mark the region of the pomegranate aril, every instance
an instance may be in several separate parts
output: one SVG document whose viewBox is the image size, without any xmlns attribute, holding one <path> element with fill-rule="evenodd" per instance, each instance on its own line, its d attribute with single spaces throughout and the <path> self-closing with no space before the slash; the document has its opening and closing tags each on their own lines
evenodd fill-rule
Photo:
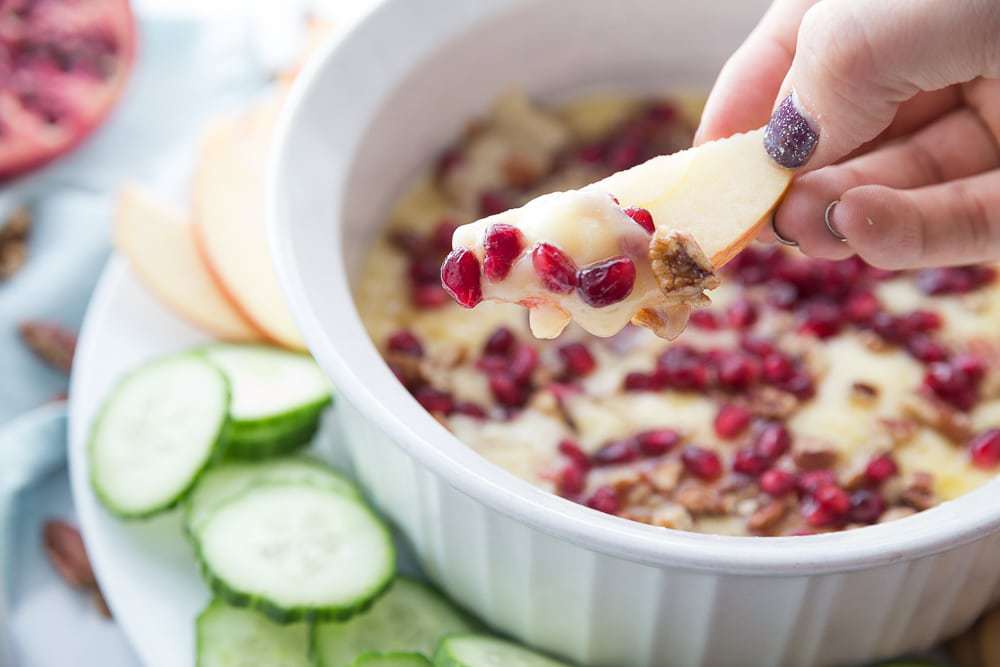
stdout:
<svg viewBox="0 0 1000 667">
<path fill-rule="evenodd" d="M 937 362 L 929 365 L 924 380 L 925 386 L 941 399 L 946 402 L 961 410 L 968 410 L 974 405 L 978 397 L 978 382 L 966 372 L 953 364 L 946 362 Z"/>
<path fill-rule="evenodd" d="M 577 290 L 582 300 L 589 305 L 595 308 L 601 308 L 620 302 L 629 296 L 634 286 L 636 275 L 636 268 L 631 259 L 624 257 L 618 257 L 586 267 L 578 271 L 577 284 Z"/>
<path fill-rule="evenodd" d="M 526 344 L 521 344 L 516 346 L 513 353 L 510 358 L 507 371 L 518 383 L 525 383 L 531 380 L 533 374 L 538 367 L 539 363 L 539 352 L 533 347 Z"/>
<path fill-rule="evenodd" d="M 515 336 L 509 328 L 505 327 L 499 327 L 488 337 L 484 345 L 484 354 L 492 355 L 505 356 L 509 354 L 513 348 L 515 342 Z"/>
<path fill-rule="evenodd" d="M 491 192 L 483 192 L 479 198 L 479 211 L 481 216 L 484 217 L 497 214 L 507 210 L 511 207 L 511 203 L 506 196 L 499 192 Z"/>
<path fill-rule="evenodd" d="M 943 319 L 940 314 L 932 311 L 922 310 L 916 310 L 908 313 L 900 318 L 900 324 L 907 332 L 919 332 L 924 333 L 939 330 L 943 325 Z"/>
<path fill-rule="evenodd" d="M 638 433 L 635 437 L 638 443 L 639 449 L 644 456 L 654 457 L 663 455 L 675 447 L 681 441 L 681 437 L 679 433 L 670 429 L 657 429 Z"/>
<path fill-rule="evenodd" d="M 869 482 L 876 485 L 881 484 L 890 478 L 898 474 L 898 466 L 890 454 L 881 454 L 872 458 L 867 464 L 865 470 L 865 479 Z"/>
<path fill-rule="evenodd" d="M 656 383 L 652 374 L 635 371 L 626 374 L 622 384 L 625 391 L 650 391 L 658 388 Z"/>
<path fill-rule="evenodd" d="M 608 486 L 602 486 L 595 490 L 591 496 L 587 501 L 587 506 L 599 511 L 610 514 L 616 514 L 620 508 L 620 503 L 614 489 Z"/>
<path fill-rule="evenodd" d="M 928 269 L 918 272 L 915 285 L 925 293 L 931 295 L 960 294 L 972 292 L 994 281 L 997 274 L 992 267 L 980 266 L 966 266 L 964 267 L 951 267 Z"/>
<path fill-rule="evenodd" d="M 832 483 L 827 483 L 819 486 L 812 495 L 813 499 L 829 512 L 837 517 L 845 515 L 850 509 L 851 505 L 849 496 L 846 491 L 837 485 Z"/>
<path fill-rule="evenodd" d="M 790 393 L 800 400 L 806 400 L 813 397 L 815 393 L 815 386 L 811 377 L 804 370 L 797 370 L 791 377 L 786 380 L 775 384 L 779 388 Z"/>
<path fill-rule="evenodd" d="M 685 345 L 673 345 L 666 350 L 658 357 L 656 372 L 651 380 L 655 387 L 659 385 L 679 390 L 701 391 L 707 388 L 711 379 L 709 369 L 705 361 L 697 351 Z"/>
<path fill-rule="evenodd" d="M 568 497 L 576 496 L 584 490 L 586 483 L 587 473 L 587 469 L 579 466 L 572 462 L 566 464 L 557 472 L 555 482 L 557 491 L 561 496 Z"/>
<path fill-rule="evenodd" d="M 808 524 L 818 528 L 831 526 L 837 522 L 838 518 L 826 508 L 819 503 L 813 500 L 808 500 L 802 504 L 802 513 Z"/>
<path fill-rule="evenodd" d="M 415 287 L 411 290 L 411 301 L 416 308 L 425 310 L 438 308 L 444 305 L 448 302 L 448 293 L 438 284 L 432 285 L 422 285 Z"/>
<path fill-rule="evenodd" d="M 489 385 L 492 395 L 499 404 L 509 408 L 516 408 L 521 407 L 527 402 L 528 394 L 510 375 L 502 373 L 496 373 L 489 377 Z"/>
<path fill-rule="evenodd" d="M 450 414 L 454 407 L 454 401 L 450 393 L 438 390 L 428 385 L 426 385 L 417 389 L 414 393 L 414 397 L 422 407 L 429 412 L 434 413 Z"/>
<path fill-rule="evenodd" d="M 836 484 L 836 479 L 832 471 L 824 469 L 803 472 L 798 477 L 798 487 L 801 492 L 808 496 L 814 494 L 819 487 L 826 485 L 831 485 Z"/>
<path fill-rule="evenodd" d="M 839 333 L 842 326 L 841 313 L 836 305 L 823 301 L 819 301 L 809 304 L 804 313 L 804 317 L 799 327 L 799 331 L 823 339 L 831 337 Z"/>
<path fill-rule="evenodd" d="M 719 330 L 722 326 L 722 321 L 716 313 L 710 310 L 701 309 L 703 310 L 697 310 L 691 313 L 689 321 L 691 325 L 697 328 L 709 331 Z"/>
<path fill-rule="evenodd" d="M 449 254 L 442 265 L 440 274 L 442 285 L 459 304 L 467 308 L 473 308 L 482 301 L 482 295 L 480 277 L 480 269 L 478 259 L 472 251 L 465 248 L 458 248 Z"/>
<path fill-rule="evenodd" d="M 387 342 L 387 349 L 391 352 L 402 354 L 415 357 L 422 357 L 424 353 L 423 346 L 418 337 L 412 332 L 408 330 L 399 330 L 390 336 Z"/>
<path fill-rule="evenodd" d="M 495 223 L 488 228 L 484 240 L 484 255 L 483 264 L 484 274 L 489 281 L 501 281 L 506 278 L 524 247 L 524 239 L 522 233 L 514 226 L 502 223 Z"/>
<path fill-rule="evenodd" d="M 571 292 L 577 285 L 577 271 L 575 263 L 567 254 L 552 244 L 541 242 L 535 245 L 531 254 L 532 263 L 535 271 L 545 288 L 553 292 L 565 294 Z"/>
<path fill-rule="evenodd" d="M 792 360 L 780 353 L 773 353 L 764 357 L 762 364 L 762 373 L 765 380 L 771 383 L 777 383 L 788 380 L 795 373 L 795 368 Z"/>
<path fill-rule="evenodd" d="M 914 358 L 923 363 L 931 363 L 945 361 L 949 354 L 948 350 L 944 345 L 924 334 L 917 334 L 908 339 L 906 346 L 907 350 Z"/>
<path fill-rule="evenodd" d="M 857 292 L 850 296 L 844 306 L 844 314 L 849 321 L 856 323 L 868 323 L 879 312 L 881 305 L 877 297 L 872 292 Z"/>
<path fill-rule="evenodd" d="M 441 267 L 440 256 L 422 255 L 411 258 L 408 269 L 408 273 L 411 281 L 415 286 L 419 285 L 438 284 L 440 277 L 440 269 Z"/>
<path fill-rule="evenodd" d="M 600 466 L 613 465 L 627 463 L 637 460 L 640 454 L 638 442 L 633 438 L 627 438 L 620 440 L 612 441 L 604 445 L 592 454 L 591 461 L 595 466 Z"/>
<path fill-rule="evenodd" d="M 442 254 L 450 252 L 452 248 L 452 240 L 454 233 L 458 226 L 450 217 L 446 217 L 439 222 L 437 226 L 433 229 L 428 240 L 430 247 Z"/>
<path fill-rule="evenodd" d="M 484 419 L 488 416 L 486 410 L 481 406 L 473 402 L 465 401 L 460 401 L 455 404 L 454 409 L 454 413 L 463 415 L 477 419 Z"/>
<path fill-rule="evenodd" d="M 735 472 L 755 477 L 766 471 L 772 462 L 752 447 L 743 447 L 735 452 L 732 467 Z"/>
<path fill-rule="evenodd" d="M 861 489 L 854 492 L 850 495 L 850 509 L 848 515 L 850 521 L 858 523 L 871 524 L 876 522 L 884 512 L 886 508 L 886 504 L 881 495 L 876 491 L 865 489 Z"/>
<path fill-rule="evenodd" d="M 581 377 L 590 374 L 596 367 L 597 363 L 587 346 L 579 342 L 565 344 L 559 348 L 558 352 L 563 362 L 566 374 L 572 377 Z"/>
<path fill-rule="evenodd" d="M 776 460 L 786 453 L 791 448 L 791 436 L 788 430 L 783 424 L 775 422 L 770 422 L 761 427 L 754 442 L 755 449 L 762 455 L 772 462 Z"/>
<path fill-rule="evenodd" d="M 747 408 L 733 404 L 725 404 L 719 410 L 714 420 L 714 429 L 717 435 L 723 439 L 732 439 L 740 435 L 749 425 L 753 415 Z"/>
<path fill-rule="evenodd" d="M 777 349 L 771 341 L 763 337 L 748 335 L 744 335 L 740 341 L 740 348 L 746 352 L 754 356 L 762 359 L 774 354 L 778 353 Z"/>
<path fill-rule="evenodd" d="M 698 446 L 689 445 L 682 451 L 681 459 L 687 471 L 694 476 L 706 481 L 711 481 L 719 478 L 723 470 L 721 460 L 715 452 Z"/>
<path fill-rule="evenodd" d="M 978 382 L 985 376 L 987 366 L 985 362 L 982 358 L 966 353 L 962 353 L 955 356 L 951 361 L 951 365 L 960 372 L 963 373 L 973 381 Z"/>
<path fill-rule="evenodd" d="M 564 439 L 557 446 L 559 452 L 568 459 L 578 466 L 586 468 L 590 465 L 590 461 L 587 455 L 574 440 Z"/>
<path fill-rule="evenodd" d="M 723 356 L 717 365 L 717 375 L 719 383 L 723 388 L 737 391 L 747 389 L 758 381 L 761 371 L 759 363 L 753 358 L 743 353 L 737 352 L 732 352 Z"/>
<path fill-rule="evenodd" d="M 655 227 L 652 215 L 649 211 L 643 208 L 627 208 L 623 212 L 644 229 L 652 235 L 655 231 Z"/>
<path fill-rule="evenodd" d="M 758 312 L 756 306 L 749 300 L 745 298 L 741 298 L 732 303 L 726 310 L 726 317 L 728 322 L 733 328 L 740 329 L 747 329 L 753 326 L 756 322 L 758 318 Z"/>
<path fill-rule="evenodd" d="M 773 497 L 780 497 L 787 494 L 795 488 L 797 484 L 796 476 L 791 472 L 778 468 L 773 468 L 762 473 L 759 480 L 759 484 L 762 491 Z"/>
<path fill-rule="evenodd" d="M 969 452 L 972 463 L 977 467 L 985 469 L 992 469 L 1000 465 L 1000 429 L 990 429 L 976 436 L 969 444 Z"/>
</svg>

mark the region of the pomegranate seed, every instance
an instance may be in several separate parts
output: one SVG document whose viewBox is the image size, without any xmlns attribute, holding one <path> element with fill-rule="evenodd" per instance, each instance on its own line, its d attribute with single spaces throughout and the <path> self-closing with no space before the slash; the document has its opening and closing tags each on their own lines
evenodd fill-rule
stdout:
<svg viewBox="0 0 1000 667">
<path fill-rule="evenodd" d="M 657 372 L 653 382 L 655 386 L 657 380 L 665 386 L 680 390 L 688 390 L 699 391 L 707 388 L 710 380 L 709 369 L 699 353 L 692 348 L 685 345 L 675 345 L 670 347 L 661 354 L 657 361 Z"/>
<path fill-rule="evenodd" d="M 429 240 L 431 247 L 441 253 L 446 253 L 452 251 L 452 240 L 454 233 L 458 226 L 451 218 L 446 217 L 440 221 L 431 233 Z"/>
<path fill-rule="evenodd" d="M 712 331 L 718 330 L 722 327 L 722 323 L 718 315 L 714 311 L 702 309 L 692 312 L 690 316 L 690 324 L 700 329 Z"/>
<path fill-rule="evenodd" d="M 634 286 L 636 275 L 636 268 L 631 259 L 624 257 L 617 257 L 609 260 L 591 265 L 579 271 L 578 276 L 578 292 L 583 301 L 594 308 L 602 308 L 624 300 L 631 293 Z"/>
<path fill-rule="evenodd" d="M 388 351 L 415 357 L 422 357 L 424 353 L 423 347 L 418 337 L 410 331 L 404 329 L 396 332 L 389 337 L 387 344 Z"/>
<path fill-rule="evenodd" d="M 485 278 L 496 282 L 504 280 L 508 275 L 524 246 L 524 239 L 522 233 L 514 226 L 502 223 L 495 223 L 488 228 L 484 241 L 484 255 L 483 266 Z"/>
<path fill-rule="evenodd" d="M 612 441 L 604 445 L 591 456 L 592 463 L 597 466 L 602 466 L 620 464 L 631 462 L 639 458 L 640 451 L 637 440 L 633 438 L 627 438 L 620 440 Z"/>
<path fill-rule="evenodd" d="M 823 340 L 838 334 L 842 326 L 840 309 L 834 304 L 824 301 L 810 303 L 805 310 L 805 316 L 799 327 L 801 333 L 812 335 Z"/>
<path fill-rule="evenodd" d="M 660 456 L 666 453 L 675 447 L 680 442 L 681 438 L 679 433 L 670 429 L 656 429 L 639 433 L 636 437 L 641 453 L 646 456 L 653 457 Z"/>
<path fill-rule="evenodd" d="M 411 282 L 415 285 L 439 284 L 440 280 L 440 257 L 426 255 L 411 258 L 408 268 L 408 272 Z"/>
<path fill-rule="evenodd" d="M 742 298 L 732 303 L 726 310 L 726 316 L 728 321 L 731 326 L 737 329 L 748 329 L 758 320 L 758 314 L 756 306 L 749 299 Z"/>
<path fill-rule="evenodd" d="M 816 501 L 808 500 L 802 505 L 802 513 L 809 525 L 816 527 L 826 527 L 832 525 L 837 522 L 837 517 Z"/>
<path fill-rule="evenodd" d="M 435 169 L 435 177 L 438 179 L 444 178 L 453 168 L 457 166 L 463 161 L 464 157 L 461 151 L 456 147 L 452 147 L 441 153 L 436 162 Z"/>
<path fill-rule="evenodd" d="M 623 383 L 623 388 L 627 391 L 647 391 L 654 390 L 655 386 L 652 374 L 640 372 L 630 372 L 626 374 Z"/>
<path fill-rule="evenodd" d="M 951 363 L 953 367 L 976 382 L 980 381 L 984 377 L 986 370 L 986 364 L 983 359 L 967 353 L 963 353 L 955 356 Z"/>
<path fill-rule="evenodd" d="M 643 208 L 628 208 L 624 210 L 625 214 L 651 234 L 655 233 L 655 227 L 652 214 L 647 210 Z"/>
<path fill-rule="evenodd" d="M 556 475 L 556 489 L 560 496 L 570 497 L 578 495 L 584 490 L 586 483 L 587 469 L 579 466 L 572 462 L 563 466 Z"/>
<path fill-rule="evenodd" d="M 962 410 L 968 410 L 975 404 L 977 397 L 977 383 L 975 379 L 961 369 L 948 362 L 937 362 L 929 365 L 923 383 L 941 399 Z"/>
<path fill-rule="evenodd" d="M 799 295 L 797 288 L 793 285 L 782 282 L 770 284 L 767 290 L 766 297 L 768 304 L 780 310 L 790 310 L 798 303 Z"/>
<path fill-rule="evenodd" d="M 722 475 L 722 464 L 717 454 L 710 450 L 689 444 L 683 451 L 681 457 L 683 463 L 688 472 L 702 480 L 713 481 Z"/>
<path fill-rule="evenodd" d="M 762 491 L 774 497 L 780 497 L 787 494 L 795 488 L 797 482 L 796 477 L 793 473 L 779 468 L 773 468 L 764 472 L 761 476 L 759 482 Z"/>
<path fill-rule="evenodd" d="M 826 485 L 836 485 L 836 479 L 832 471 L 824 469 L 825 470 L 814 470 L 801 473 L 798 478 L 798 485 L 801 492 L 809 497 L 814 494 L 819 487 Z"/>
<path fill-rule="evenodd" d="M 752 413 L 744 407 L 733 404 L 725 404 L 719 410 L 714 421 L 714 428 L 717 435 L 723 439 L 733 439 L 742 433 L 749 425 L 752 418 Z"/>
<path fill-rule="evenodd" d="M 589 467 L 590 463 L 589 457 L 579 446 L 575 441 L 568 439 L 564 439 L 558 445 L 558 451 L 576 465 L 584 468 Z"/>
<path fill-rule="evenodd" d="M 480 195 L 479 202 L 479 207 L 480 215 L 484 217 L 500 213 L 507 210 L 512 206 L 506 196 L 498 192 L 485 192 Z"/>
<path fill-rule="evenodd" d="M 762 364 L 762 373 L 765 380 L 771 383 L 778 383 L 789 379 L 794 373 L 795 369 L 791 359 L 780 353 L 773 353 L 764 357 Z"/>
<path fill-rule="evenodd" d="M 922 310 L 915 310 L 901 317 L 900 320 L 901 325 L 908 331 L 924 333 L 939 330 L 943 325 L 943 319 L 940 314 L 932 311 Z"/>
<path fill-rule="evenodd" d="M 790 378 L 777 384 L 780 389 L 790 393 L 801 400 L 807 400 L 813 396 L 815 392 L 815 387 L 812 378 L 804 371 L 796 371 Z"/>
<path fill-rule="evenodd" d="M 772 462 L 776 460 L 786 453 L 790 449 L 791 443 L 791 437 L 789 431 L 783 424 L 775 422 L 771 422 L 764 425 L 757 434 L 754 444 L 755 450 Z"/>
<path fill-rule="evenodd" d="M 759 363 L 748 355 L 738 352 L 733 352 L 723 356 L 718 365 L 717 371 L 719 383 L 723 388 L 731 390 L 743 390 L 756 383 L 760 376 L 761 371 Z"/>
<path fill-rule="evenodd" d="M 418 309 L 431 309 L 438 308 L 444 305 L 448 302 L 448 293 L 438 284 L 432 285 L 421 285 L 414 288 L 411 292 L 411 301 Z"/>
<path fill-rule="evenodd" d="M 640 144 L 634 141 L 620 142 L 610 147 L 607 153 L 606 160 L 606 164 L 614 171 L 622 171 L 638 164 L 641 160 L 641 152 L 642 148 Z"/>
<path fill-rule="evenodd" d="M 534 269 L 545 288 L 553 292 L 565 294 L 571 292 L 577 286 L 577 275 L 576 266 L 572 259 L 556 246 L 544 242 L 534 245 L 531 256 Z"/>
<path fill-rule="evenodd" d="M 841 516 L 846 514 L 851 508 L 850 498 L 846 491 L 835 484 L 830 483 L 826 483 L 819 486 L 813 494 L 815 501 L 832 514 L 836 516 Z"/>
<path fill-rule="evenodd" d="M 850 296 L 844 306 L 844 315 L 851 321 L 855 323 L 865 323 L 870 321 L 879 312 L 881 305 L 875 295 L 870 292 L 858 292 Z"/>
<path fill-rule="evenodd" d="M 916 286 L 928 295 L 962 294 L 974 291 L 994 281 L 996 274 L 992 267 L 978 266 L 966 266 L 964 267 L 952 267 L 929 269 L 918 272 L 916 279 Z"/>
<path fill-rule="evenodd" d="M 440 275 L 443 286 L 460 305 L 467 308 L 473 308 L 482 301 L 482 294 L 480 280 L 480 269 L 478 260 L 473 252 L 465 248 L 458 248 L 449 254 L 442 265 Z"/>
<path fill-rule="evenodd" d="M 590 374 L 596 367 L 597 363 L 590 351 L 583 343 L 576 342 L 564 345 L 559 348 L 558 352 L 563 361 L 567 376 L 580 377 Z"/>
<path fill-rule="evenodd" d="M 931 363 L 945 361 L 948 357 L 948 349 L 942 344 L 924 334 L 917 334 L 908 339 L 906 345 L 907 351 L 916 359 L 923 363 Z"/>
<path fill-rule="evenodd" d="M 414 397 L 427 412 L 447 414 L 451 413 L 454 407 L 454 402 L 450 393 L 444 392 L 436 389 L 430 386 L 423 386 L 416 390 Z"/>
<path fill-rule="evenodd" d="M 604 161 L 605 147 L 602 143 L 596 143 L 584 146 L 577 151 L 576 156 L 577 160 L 586 164 L 595 164 Z"/>
<path fill-rule="evenodd" d="M 861 489 L 851 494 L 849 499 L 850 503 L 849 518 L 852 522 L 869 524 L 874 523 L 879 519 L 886 509 L 886 504 L 882 496 L 878 492 L 867 489 Z"/>
<path fill-rule="evenodd" d="M 772 342 L 759 336 L 745 335 L 740 339 L 740 346 L 742 350 L 758 358 L 765 358 L 773 354 L 778 354 L 777 350 Z"/>
<path fill-rule="evenodd" d="M 521 344 L 516 347 L 509 361 L 509 365 L 507 371 L 518 383 L 525 383 L 530 381 L 533 374 L 538 367 L 539 363 L 539 352 L 533 347 L 526 344 Z"/>
<path fill-rule="evenodd" d="M 870 482 L 877 485 L 884 482 L 898 473 L 898 466 L 892 457 L 888 454 L 881 454 L 872 458 L 867 464 L 865 470 L 865 478 Z"/>
<path fill-rule="evenodd" d="M 478 419 L 484 419 L 488 416 L 486 410 L 481 406 L 473 402 L 466 401 L 456 402 L 454 409 L 455 413 Z"/>
<path fill-rule="evenodd" d="M 977 467 L 987 469 L 995 468 L 1000 462 L 1000 429 L 990 429 L 978 435 L 970 442 L 969 446 L 970 456 L 973 464 Z"/>
<path fill-rule="evenodd" d="M 528 397 L 527 393 L 510 375 L 503 373 L 497 373 L 489 377 L 489 386 L 492 394 L 498 403 L 506 407 L 515 408 L 523 406 L 526 402 Z"/>
<path fill-rule="evenodd" d="M 587 502 L 587 506 L 599 511 L 610 514 L 616 514 L 620 508 L 620 504 L 616 492 L 609 486 L 600 486 L 590 497 Z"/>
<path fill-rule="evenodd" d="M 515 341 L 514 335 L 510 329 L 506 327 L 499 327 L 488 338 L 484 346 L 484 353 L 490 355 L 507 356 L 513 348 Z"/>
<path fill-rule="evenodd" d="M 772 462 L 752 447 L 744 447 L 736 451 L 732 465 L 734 471 L 743 474 L 756 477 L 766 471 Z"/>
</svg>

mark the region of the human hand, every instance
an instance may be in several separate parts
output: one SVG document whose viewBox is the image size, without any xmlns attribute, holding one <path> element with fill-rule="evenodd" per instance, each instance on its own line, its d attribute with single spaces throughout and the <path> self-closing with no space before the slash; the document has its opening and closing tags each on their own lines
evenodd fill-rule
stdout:
<svg viewBox="0 0 1000 667">
<path fill-rule="evenodd" d="M 797 178 L 773 220 L 783 238 L 793 240 L 808 254 L 837 260 L 856 253 L 873 265 L 891 269 L 976 262 L 1000 259 L 1000 78 L 1000 0 L 775 0 L 765 17 L 723 69 L 708 100 L 695 144 L 769 124 L 764 146 L 779 163 L 805 172 Z M 829 227 L 824 222 L 824 213 L 833 201 L 839 202 L 829 211 Z"/>
</svg>

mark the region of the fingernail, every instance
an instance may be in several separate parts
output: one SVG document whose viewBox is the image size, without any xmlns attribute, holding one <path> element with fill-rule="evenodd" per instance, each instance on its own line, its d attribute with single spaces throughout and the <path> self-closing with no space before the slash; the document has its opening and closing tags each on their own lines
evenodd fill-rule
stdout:
<svg viewBox="0 0 1000 667">
<path fill-rule="evenodd" d="M 787 168 L 797 168 L 806 163 L 813 152 L 819 139 L 819 134 L 812 126 L 801 111 L 793 91 L 780 104 L 773 114 L 766 128 L 764 136 L 764 146 L 769 155 L 780 165 Z"/>
</svg>

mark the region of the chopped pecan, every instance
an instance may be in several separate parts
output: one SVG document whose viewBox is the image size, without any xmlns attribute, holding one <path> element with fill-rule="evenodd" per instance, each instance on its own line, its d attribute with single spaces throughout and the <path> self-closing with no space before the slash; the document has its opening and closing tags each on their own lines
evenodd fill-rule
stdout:
<svg viewBox="0 0 1000 667">
<path fill-rule="evenodd" d="M 784 420 L 790 417 L 799 408 L 800 402 L 795 396 L 789 393 L 767 385 L 762 385 L 750 390 L 746 406 L 755 416 L 770 419 Z"/>
<path fill-rule="evenodd" d="M 880 393 L 878 387 L 865 382 L 853 382 L 850 388 L 850 400 L 856 405 L 860 407 L 872 407 L 877 403 Z"/>
<path fill-rule="evenodd" d="M 746 524 L 749 531 L 756 534 L 768 534 L 772 532 L 774 528 L 778 526 L 787 513 L 788 509 L 787 505 L 783 502 L 778 500 L 772 500 L 755 511 L 748 519 Z"/>
<path fill-rule="evenodd" d="M 689 482 L 681 485 L 673 496 L 676 501 L 693 515 L 718 515 L 727 513 L 727 503 L 718 490 L 696 482 Z"/>
<path fill-rule="evenodd" d="M 814 438 L 802 437 L 792 453 L 793 460 L 798 468 L 805 471 L 824 469 L 830 469 L 837 461 L 838 453 L 833 447 L 824 441 Z"/>
<path fill-rule="evenodd" d="M 95 586 L 96 580 L 89 561 L 81 535 L 75 527 L 65 521 L 57 520 L 50 520 L 43 525 L 43 547 L 51 563 L 66 583 L 75 588 L 85 588 Z"/>
<path fill-rule="evenodd" d="M 888 437 L 890 442 L 895 448 L 909 443 L 916 435 L 918 428 L 917 423 L 911 419 L 903 419 L 883 418 L 878 421 L 880 425 Z"/>
<path fill-rule="evenodd" d="M 909 484 L 902 492 L 899 499 L 901 503 L 918 511 L 927 509 L 935 505 L 936 501 L 933 486 L 933 478 L 929 473 L 921 472 L 915 472 Z"/>
<path fill-rule="evenodd" d="M 649 522 L 660 527 L 684 530 L 690 530 L 693 526 L 693 520 L 691 514 L 683 507 L 672 503 L 663 505 L 652 512 Z"/>
<path fill-rule="evenodd" d="M 27 258 L 27 243 L 32 222 L 31 217 L 27 209 L 22 207 L 15 211 L 0 228 L 0 280 L 10 279 L 23 265 Z"/>
<path fill-rule="evenodd" d="M 878 353 L 884 352 L 890 349 L 890 345 L 882 337 L 871 331 L 860 331 L 858 336 L 862 344 L 870 351 Z"/>
<path fill-rule="evenodd" d="M 502 166 L 506 181 L 509 186 L 519 189 L 529 187 L 535 184 L 541 174 L 537 165 L 532 161 L 519 154 L 515 153 L 507 157 Z"/>
<path fill-rule="evenodd" d="M 964 445 L 974 434 L 970 418 L 965 414 L 957 410 L 944 402 L 921 395 L 915 394 L 907 397 L 901 407 L 904 415 L 923 425 L 936 431 L 942 436 L 957 445 Z"/>
<path fill-rule="evenodd" d="M 20 324 L 18 328 L 22 340 L 35 355 L 54 368 L 68 374 L 71 368 L 76 344 L 76 337 L 74 333 L 56 324 L 38 321 L 25 321 Z"/>
<path fill-rule="evenodd" d="M 683 472 L 683 464 L 677 460 L 673 459 L 661 462 L 654 467 L 644 472 L 645 479 L 658 491 L 663 492 L 669 492 L 675 489 Z"/>
<path fill-rule="evenodd" d="M 660 288 L 669 303 L 681 303 L 693 306 L 702 305 L 708 301 L 704 291 L 716 288 L 720 283 L 711 263 L 693 237 L 683 232 L 658 228 L 651 239 L 649 247 L 649 257 L 654 275 Z"/>
</svg>

